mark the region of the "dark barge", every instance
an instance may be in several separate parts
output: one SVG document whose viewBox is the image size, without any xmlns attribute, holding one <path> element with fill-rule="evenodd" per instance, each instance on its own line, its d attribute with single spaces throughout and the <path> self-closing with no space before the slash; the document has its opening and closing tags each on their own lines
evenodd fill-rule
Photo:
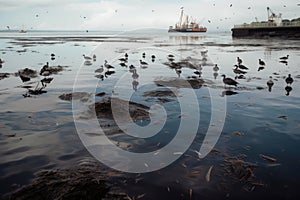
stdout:
<svg viewBox="0 0 300 200">
<path fill-rule="evenodd" d="M 273 13 L 270 9 L 271 8 L 267 8 L 268 12 L 268 21 L 262 22 L 253 22 L 249 24 L 244 23 L 244 24 L 239 25 L 235 25 L 231 30 L 232 32 L 232 36 L 238 38 L 246 38 L 244 37 L 253 38 L 266 38 L 270 37 L 291 38 L 295 38 L 300 39 L 300 19 L 286 20 L 287 19 L 283 20 L 282 21 L 281 14 L 277 15 Z"/>
</svg>

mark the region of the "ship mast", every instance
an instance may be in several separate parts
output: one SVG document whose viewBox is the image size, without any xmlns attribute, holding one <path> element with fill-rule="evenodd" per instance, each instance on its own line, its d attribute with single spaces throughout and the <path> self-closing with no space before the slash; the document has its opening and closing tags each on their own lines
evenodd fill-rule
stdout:
<svg viewBox="0 0 300 200">
<path fill-rule="evenodd" d="M 183 13 L 183 8 L 185 7 L 181 7 L 181 13 L 180 17 L 179 26 L 182 27 L 182 23 Z"/>
</svg>

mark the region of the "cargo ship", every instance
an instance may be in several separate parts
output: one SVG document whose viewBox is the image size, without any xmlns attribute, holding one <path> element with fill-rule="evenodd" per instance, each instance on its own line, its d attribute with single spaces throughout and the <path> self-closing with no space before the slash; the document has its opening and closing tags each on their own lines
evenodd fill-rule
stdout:
<svg viewBox="0 0 300 200">
<path fill-rule="evenodd" d="M 183 7 L 181 7 L 181 12 L 179 20 L 178 24 L 177 22 L 173 28 L 173 26 L 169 26 L 169 28 L 168 32 L 206 32 L 208 28 L 200 26 L 196 21 L 187 15 L 184 15 Z"/>
<path fill-rule="evenodd" d="M 287 19 L 282 19 L 282 13 L 276 14 L 268 7 L 267 8 L 268 17 L 267 21 L 258 22 L 256 19 L 256 21 L 249 24 L 245 23 L 240 25 L 234 25 L 234 26 L 231 30 L 232 32 L 232 36 L 237 38 L 239 37 L 241 38 L 245 37 L 252 38 L 250 37 L 257 38 L 267 38 L 271 37 L 292 38 L 300 38 L 300 18 L 296 19 L 289 20 Z"/>
</svg>

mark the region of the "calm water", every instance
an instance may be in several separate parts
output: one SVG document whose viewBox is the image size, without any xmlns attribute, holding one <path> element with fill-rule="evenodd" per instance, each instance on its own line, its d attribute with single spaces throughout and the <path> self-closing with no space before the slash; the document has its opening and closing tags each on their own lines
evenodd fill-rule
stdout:
<svg viewBox="0 0 300 200">
<path fill-rule="evenodd" d="M 177 161 L 165 168 L 154 172 L 143 174 L 127 174 L 123 173 L 108 180 L 130 196 L 145 199 L 239 199 L 268 198 L 273 197 L 277 199 L 295 199 L 299 196 L 300 162 L 299 158 L 300 130 L 299 112 L 300 108 L 300 41 L 294 40 L 266 39 L 232 39 L 230 33 L 208 33 L 196 35 L 169 34 L 161 30 L 137 30 L 125 33 L 107 32 L 46 32 L 10 33 L 0 32 L 0 58 L 5 61 L 0 69 L 0 73 L 9 73 L 7 78 L 0 79 L 0 103 L 1 107 L 0 118 L 0 175 L 1 195 L 13 190 L 12 185 L 28 185 L 36 172 L 45 169 L 67 168 L 75 165 L 84 158 L 92 157 L 83 145 L 76 131 L 72 111 L 72 103 L 58 99 L 61 94 L 72 92 L 75 80 L 77 80 L 76 91 L 103 92 L 111 96 L 115 90 L 120 92 L 113 95 L 132 94 L 131 100 L 149 106 L 156 104 L 163 105 L 168 115 L 166 124 L 157 136 L 146 139 L 133 138 L 120 133 L 108 134 L 111 140 L 122 145 L 127 151 L 142 152 L 155 151 L 166 145 L 174 138 L 183 115 L 195 115 L 194 110 L 197 105 L 200 110 L 200 119 L 197 134 L 192 144 Z M 184 99 L 189 108 L 186 113 L 181 113 L 181 108 L 177 99 L 171 96 L 158 98 L 144 95 L 148 91 L 169 89 L 155 85 L 154 80 L 168 80 L 180 77 L 199 78 L 196 69 L 182 68 L 181 73 L 168 67 L 167 54 L 175 54 L 175 63 L 185 58 L 197 65 L 202 78 L 205 82 L 200 88 L 194 89 L 197 99 L 197 103 Z M 24 98 L 29 91 L 23 86 L 41 87 L 38 83 L 41 77 L 34 78 L 24 84 L 19 77 L 14 75 L 20 69 L 28 68 L 39 71 L 47 61 L 50 66 L 67 66 L 64 70 L 52 76 L 54 80 L 43 90 L 48 92 Z M 224 127 L 214 150 L 201 160 L 195 152 L 199 150 L 209 126 L 220 126 L 224 123 Z M 243 79 L 236 79 L 239 83 L 238 87 L 224 88 L 221 75 L 234 78 L 233 65 L 237 64 L 237 57 L 243 58 L 243 64 L 249 68 Z M 216 124 L 209 124 L 213 111 L 210 92 L 217 94 L 217 101 L 226 101 L 225 119 Z M 115 67 L 115 73 L 100 80 L 94 71 L 104 64 L 104 59 Z M 129 64 L 137 66 L 135 76 L 125 67 L 120 66 L 118 61 L 127 52 L 129 56 Z M 256 166 L 251 168 L 251 178 L 243 178 L 243 173 L 250 173 L 246 166 L 236 170 L 237 162 L 250 163 Z M 90 56 L 96 54 L 96 59 L 89 65 L 84 64 L 83 54 Z M 294 80 L 288 89 L 285 79 L 290 73 Z M 269 76 L 273 77 L 274 86 L 268 91 L 267 83 Z M 266 62 L 265 68 L 259 72 L 258 58 Z M 139 62 L 140 58 L 150 64 L 147 68 L 141 68 Z M 287 63 L 280 63 L 279 57 L 290 55 Z M 183 95 L 184 88 L 175 88 L 178 96 Z M 276 159 L 275 163 L 260 156 L 265 155 Z M 95 99 L 89 97 L 84 105 L 92 104 Z M 218 64 L 220 69 L 217 73 L 213 71 L 214 64 Z M 211 165 L 210 181 L 207 181 L 207 173 Z M 118 172 L 106 167 L 104 172 Z M 144 127 L 150 122 L 137 122 Z M 190 137 L 190 130 L 186 130 L 186 137 Z M 152 63 L 151 55 L 157 56 Z M 55 59 L 50 59 L 53 52 Z M 144 51 L 147 55 L 142 58 Z M 291 90 L 288 95 L 286 89 Z"/>
</svg>

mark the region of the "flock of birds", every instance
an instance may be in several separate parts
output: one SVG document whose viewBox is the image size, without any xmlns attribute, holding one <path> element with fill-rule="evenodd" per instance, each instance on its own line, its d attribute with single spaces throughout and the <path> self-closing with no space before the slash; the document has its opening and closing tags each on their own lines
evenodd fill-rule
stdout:
<svg viewBox="0 0 300 200">
<path fill-rule="evenodd" d="M 196 65 L 194 61 L 193 63 L 191 56 L 186 59 L 175 63 L 175 56 L 170 53 L 167 57 L 168 63 L 163 63 L 166 65 L 175 70 L 175 71 L 179 78 L 182 72 L 182 68 L 186 67 L 194 70 L 194 76 L 189 76 L 186 78 L 200 78 L 202 74 L 202 68 L 201 64 Z M 234 65 L 233 71 L 236 75 L 234 79 L 228 77 L 227 78 L 225 74 L 221 75 L 223 78 L 224 88 L 228 88 L 231 89 L 231 86 L 237 87 L 238 85 L 237 79 L 246 79 L 245 75 L 249 69 L 249 68 L 243 65 L 243 60 L 239 57 L 237 57 L 237 64 Z M 128 63 L 129 57 L 127 53 L 125 53 L 124 56 L 118 59 L 120 67 L 129 67 L 129 71 L 132 73 L 133 81 L 133 89 L 137 91 L 138 80 L 138 76 L 137 71 L 135 66 L 131 64 L 130 66 Z M 102 80 L 115 73 L 115 67 L 110 64 L 105 60 L 103 65 L 99 68 L 94 71 L 97 73 L 96 77 Z M 289 73 L 285 81 L 288 85 L 285 87 L 286 93 L 287 91 L 286 95 L 288 95 L 292 89 L 291 84 L 293 83 L 293 79 Z M 142 58 L 139 60 L 140 68 L 146 68 L 150 65 L 145 61 L 146 55 L 145 51 L 141 56 Z M 96 55 L 93 55 L 93 57 L 88 57 L 90 56 L 83 55 L 84 59 L 84 65 L 91 65 L 91 62 L 96 60 Z M 258 59 L 258 71 L 265 69 L 266 63 L 262 59 Z M 274 82 L 271 75 L 267 81 L 267 85 L 270 92 L 273 86 Z M 213 73 L 215 80 L 218 75 L 218 72 L 220 69 L 218 65 L 214 63 L 213 69 L 214 73 Z M 279 62 L 287 64 L 289 55 L 280 58 Z M 207 50 L 200 52 L 204 60 L 207 55 Z M 151 61 L 155 63 L 156 56 L 152 54 L 151 57 Z"/>
<path fill-rule="evenodd" d="M 166 65 L 175 70 L 175 71 L 179 78 L 182 72 L 182 68 L 186 67 L 194 70 L 194 76 L 189 76 L 186 78 L 200 78 L 202 74 L 202 68 L 201 64 L 195 64 L 191 57 L 177 62 L 175 62 L 175 56 L 170 53 L 167 57 L 168 63 L 163 63 Z M 227 78 L 225 74 L 221 75 L 224 85 L 224 89 L 228 88 L 231 89 L 231 86 L 237 87 L 238 85 L 237 79 L 246 79 L 245 75 L 249 69 L 249 68 L 243 65 L 243 60 L 239 57 L 237 57 L 237 64 L 234 65 L 233 71 L 236 75 L 234 79 L 228 77 Z M 28 90 L 32 93 L 38 93 L 42 91 L 54 78 L 49 76 L 52 74 L 51 69 L 48 62 L 40 69 L 39 75 L 45 77 L 40 81 L 43 87 L 39 88 L 37 87 L 33 90 Z M 125 52 L 124 56 L 118 59 L 120 67 L 124 67 L 129 68 L 129 72 L 132 73 L 133 83 L 132 81 L 133 89 L 136 91 L 139 83 L 138 80 L 139 75 L 138 75 L 136 67 L 128 64 L 129 59 L 129 55 Z M 95 70 L 96 77 L 103 80 L 111 75 L 115 73 L 115 67 L 109 64 L 107 60 L 104 60 L 104 64 L 99 68 Z M 286 85 L 285 89 L 288 96 L 292 89 L 291 85 L 294 81 L 290 73 L 285 79 Z M 92 57 L 83 54 L 84 61 L 84 65 L 92 65 L 92 62 L 96 62 L 96 57 L 95 53 Z M 140 68 L 144 69 L 150 65 L 145 61 L 146 55 L 145 51 L 141 56 L 141 59 L 139 60 Z M 28 82 L 32 78 L 24 73 L 19 73 L 18 75 L 23 82 Z M 258 59 L 258 65 L 259 63 L 258 71 L 265 69 L 266 63 L 262 59 Z M 218 65 L 214 63 L 213 69 L 213 73 L 215 80 L 218 75 L 218 72 L 220 69 Z M 267 84 L 270 93 L 274 84 L 273 78 L 274 77 L 270 76 Z M 280 62 L 286 64 L 288 63 L 289 55 L 287 55 L 279 58 Z M 207 50 L 200 53 L 205 60 L 207 55 Z M 156 57 L 153 53 L 150 57 L 152 62 L 155 62 Z M 0 57 L 0 68 L 5 62 Z M 51 60 L 55 60 L 55 54 L 51 54 Z"/>
<path fill-rule="evenodd" d="M 233 70 L 234 73 L 238 75 L 238 76 L 235 77 L 235 79 L 241 79 L 245 78 L 243 74 L 247 73 L 247 72 L 243 70 L 248 70 L 248 67 L 242 65 L 242 59 L 238 57 L 237 58 L 237 65 L 233 65 L 236 67 Z M 291 85 L 293 82 L 294 81 L 290 74 L 289 73 L 287 78 L 285 78 L 286 85 L 287 84 L 285 88 L 286 92 L 287 97 L 288 96 L 292 89 Z M 225 86 L 227 85 L 236 87 L 239 83 L 235 80 L 230 78 L 226 78 L 226 76 L 224 75 L 222 75 Z M 260 71 L 264 69 L 266 65 L 264 61 L 261 59 L 258 60 L 259 68 L 258 66 L 258 71 Z M 271 93 L 271 90 L 274 84 L 272 77 L 273 76 L 270 76 L 268 81 L 267 82 L 268 89 Z M 289 55 L 278 58 L 281 60 L 279 62 L 287 64 L 289 56 Z"/>
</svg>

